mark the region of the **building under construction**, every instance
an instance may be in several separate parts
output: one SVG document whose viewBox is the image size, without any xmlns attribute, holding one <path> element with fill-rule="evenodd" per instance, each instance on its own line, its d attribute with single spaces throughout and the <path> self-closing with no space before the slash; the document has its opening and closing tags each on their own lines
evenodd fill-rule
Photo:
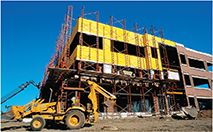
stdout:
<svg viewBox="0 0 213 132">
<path fill-rule="evenodd" d="M 105 108 L 102 102 L 107 99 L 97 93 L 98 105 L 98 109 L 100 113 L 112 113 L 115 115 L 120 115 L 123 113 L 130 115 L 138 112 L 144 114 L 162 114 L 180 110 L 180 107 L 192 105 L 199 109 L 201 105 L 206 108 L 211 107 L 212 97 L 212 71 L 208 68 L 212 66 L 212 55 L 199 52 L 186 48 L 181 44 L 165 39 L 162 29 L 157 29 L 153 26 L 147 27 L 141 27 L 136 23 L 133 24 L 132 30 L 126 30 L 126 24 L 125 19 L 119 20 L 110 15 L 109 21 L 105 24 L 99 22 L 99 12 L 92 13 L 83 7 L 80 17 L 77 20 L 73 18 L 73 6 L 68 6 L 67 12 L 55 45 L 55 52 L 45 69 L 44 77 L 41 84 L 41 90 L 40 97 L 48 101 L 52 92 L 51 101 L 60 101 L 66 109 L 67 105 L 67 100 L 74 96 L 78 99 L 76 105 L 85 104 L 89 101 L 87 98 L 89 91 L 89 86 L 86 81 L 87 79 L 94 81 L 117 97 L 117 101 L 115 105 Z M 85 15 L 90 15 L 93 19 L 85 19 Z M 208 88 L 197 88 L 197 86 L 205 86 Z"/>
</svg>

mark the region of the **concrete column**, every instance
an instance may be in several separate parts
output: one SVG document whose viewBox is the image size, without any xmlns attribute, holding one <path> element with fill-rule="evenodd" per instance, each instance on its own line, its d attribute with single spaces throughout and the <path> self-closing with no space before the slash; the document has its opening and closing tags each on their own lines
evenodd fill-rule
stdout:
<svg viewBox="0 0 213 132">
<path fill-rule="evenodd" d="M 166 104 L 167 112 L 169 112 L 169 107 L 168 98 L 165 94 L 165 100 Z"/>
<path fill-rule="evenodd" d="M 186 87 L 185 78 L 182 70 L 181 71 L 182 77 L 185 91 L 186 95 L 187 103 L 189 107 L 190 105 L 190 103 L 187 90 Z M 187 65 L 189 68 L 188 56 L 184 54 Z M 182 68 L 181 64 L 182 65 L 180 54 L 178 53 L 179 62 L 181 67 Z"/>
<path fill-rule="evenodd" d="M 209 70 L 208 69 L 207 62 L 205 61 L 203 61 L 205 70 L 208 72 Z"/>
<path fill-rule="evenodd" d="M 199 111 L 200 111 L 198 101 L 196 96 L 194 96 L 194 99 L 195 105 L 198 110 Z"/>
<path fill-rule="evenodd" d="M 186 96 L 188 106 L 190 106 L 190 100 L 189 102 L 188 92 L 186 86 L 185 78 L 183 73 L 182 72 L 182 77 L 184 85 Z"/>
<path fill-rule="evenodd" d="M 158 97 L 156 96 L 157 97 L 153 97 L 153 102 L 155 106 L 154 109 L 155 107 L 155 111 L 156 113 L 159 112 L 159 108 Z"/>
<path fill-rule="evenodd" d="M 190 106 L 190 103 L 189 98 L 187 93 L 186 96 L 188 106 Z"/>
<path fill-rule="evenodd" d="M 188 55 L 184 54 L 185 55 L 185 59 L 188 67 L 190 67 L 189 62 Z"/>
<path fill-rule="evenodd" d="M 204 65 L 206 71 L 209 72 L 208 66 L 206 61 L 203 61 Z M 211 79 L 208 79 L 208 81 L 210 89 L 212 89 L 212 84 Z"/>
<path fill-rule="evenodd" d="M 212 89 L 212 80 L 210 79 L 208 79 L 210 89 Z"/>
<path fill-rule="evenodd" d="M 192 86 L 194 89 L 195 85 L 194 87 L 194 82 L 192 77 L 190 73 L 189 76 L 191 84 L 191 88 Z"/>
</svg>

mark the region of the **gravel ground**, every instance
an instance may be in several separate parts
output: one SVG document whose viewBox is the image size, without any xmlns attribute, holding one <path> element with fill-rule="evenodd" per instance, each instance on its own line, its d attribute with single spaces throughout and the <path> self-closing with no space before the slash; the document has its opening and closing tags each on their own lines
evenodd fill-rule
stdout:
<svg viewBox="0 0 213 132">
<path fill-rule="evenodd" d="M 193 120 L 174 119 L 170 117 L 163 117 L 165 118 L 157 117 L 149 117 L 145 118 L 133 117 L 135 118 L 127 117 L 129 118 L 113 119 L 99 119 L 96 123 L 92 124 L 86 124 L 83 128 L 76 130 L 67 130 L 65 126 L 65 125 L 56 124 L 50 128 L 46 127 L 41 130 L 43 131 L 94 131 L 212 131 L 212 118 L 199 118 L 195 120 Z M 16 122 L 9 122 L 1 120 L 1 131 L 31 131 L 30 127 L 30 123 Z"/>
</svg>

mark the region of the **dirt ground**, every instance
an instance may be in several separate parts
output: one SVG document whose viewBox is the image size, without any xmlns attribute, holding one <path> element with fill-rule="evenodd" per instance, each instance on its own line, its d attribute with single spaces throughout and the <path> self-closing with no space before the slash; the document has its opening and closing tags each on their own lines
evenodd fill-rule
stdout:
<svg viewBox="0 0 213 132">
<path fill-rule="evenodd" d="M 185 120 L 181 119 L 174 119 L 170 117 L 162 117 L 158 116 L 148 117 L 130 117 L 126 118 L 108 119 L 99 119 L 96 123 L 92 124 L 86 124 L 83 128 L 76 130 L 67 130 L 65 125 L 61 124 L 56 124 L 50 128 L 48 127 L 43 128 L 42 131 L 212 131 L 212 116 L 211 111 L 203 111 L 198 113 L 198 118 L 196 119 Z M 1 131 L 31 131 L 30 127 L 30 123 L 16 122 L 9 122 L 1 120 Z"/>
</svg>

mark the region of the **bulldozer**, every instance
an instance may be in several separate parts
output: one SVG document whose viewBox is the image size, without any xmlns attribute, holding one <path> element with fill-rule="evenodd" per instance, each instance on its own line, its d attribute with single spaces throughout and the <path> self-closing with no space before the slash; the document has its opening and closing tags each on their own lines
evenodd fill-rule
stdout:
<svg viewBox="0 0 213 132">
<path fill-rule="evenodd" d="M 99 117 L 97 110 L 97 103 L 96 92 L 98 92 L 108 99 L 109 99 L 109 101 L 104 103 L 107 107 L 111 104 L 115 104 L 116 102 L 116 96 L 115 96 L 94 82 L 89 80 L 87 80 L 88 85 L 89 84 L 90 88 L 90 92 L 88 96 L 89 99 L 91 100 L 92 104 L 88 103 L 86 107 L 84 105 L 74 106 L 73 105 L 64 110 L 60 102 L 53 102 L 43 103 L 45 99 L 39 99 L 35 100 L 35 99 L 23 106 L 11 106 L 11 107 L 10 111 L 3 114 L 2 117 L 6 117 L 6 118 L 22 120 L 23 118 L 28 117 L 32 118 L 30 125 L 32 130 L 39 131 L 46 125 L 46 122 L 57 121 L 61 121 L 68 127 L 66 128 L 74 129 L 78 129 L 82 127 L 87 123 L 93 123 L 97 121 Z"/>
</svg>

